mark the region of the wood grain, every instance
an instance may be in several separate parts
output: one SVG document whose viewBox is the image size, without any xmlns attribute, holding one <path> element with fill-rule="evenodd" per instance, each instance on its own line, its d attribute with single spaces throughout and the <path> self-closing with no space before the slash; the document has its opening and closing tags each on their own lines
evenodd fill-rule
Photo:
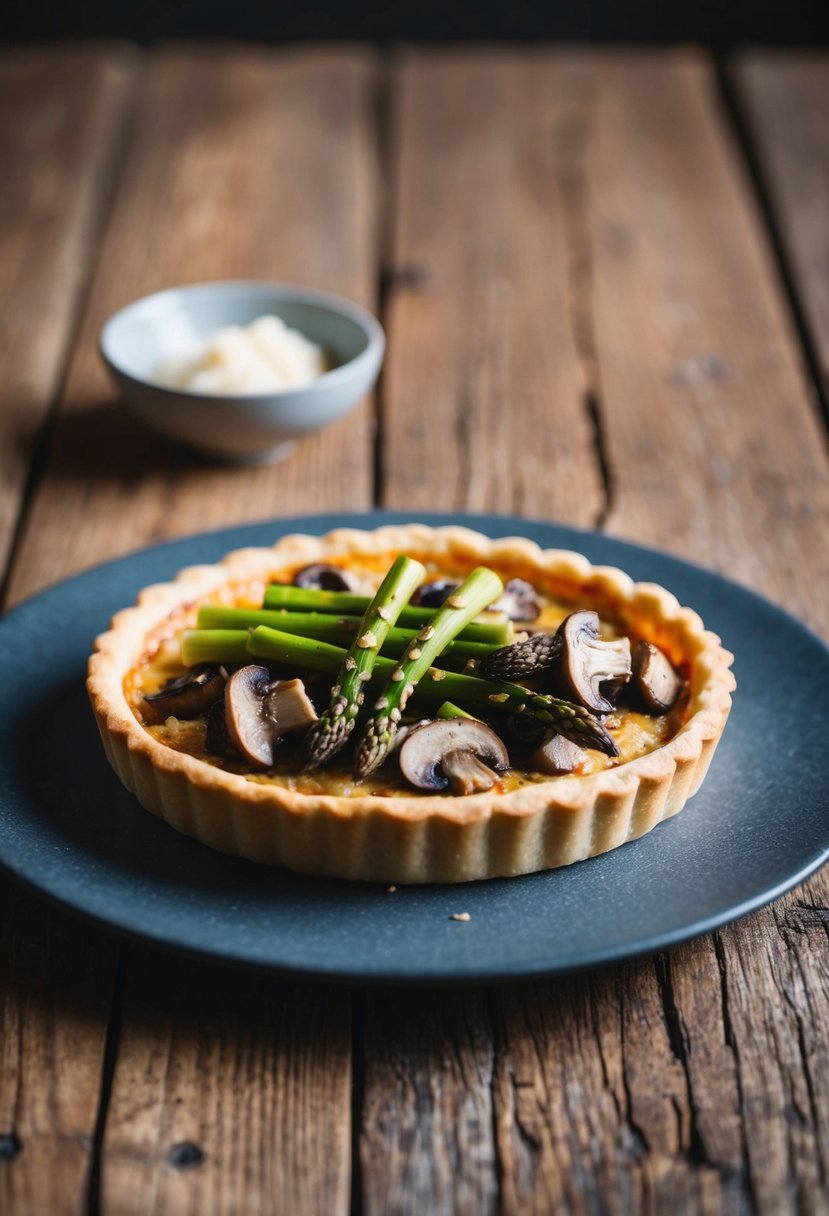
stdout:
<svg viewBox="0 0 829 1216">
<path fill-rule="evenodd" d="M 829 571 L 829 490 L 825 437 L 811 403 L 790 320 L 771 255 L 739 156 L 728 137 L 709 68 L 695 57 L 647 56 L 599 60 L 593 77 L 594 107 L 582 153 L 589 182 L 589 230 L 595 270 L 592 303 L 602 389 L 601 411 L 614 491 L 607 524 L 614 533 L 653 543 L 727 573 L 803 614 L 812 625 L 829 631 L 829 611 L 821 588 Z"/>
<path fill-rule="evenodd" d="M 364 1210 L 381 1212 L 390 1195 L 405 1212 L 415 1176 L 421 1194 L 436 1197 L 457 1156 L 457 1075 L 464 1077 L 464 1110 L 493 1110 L 500 1210 L 508 1213 L 677 1212 L 733 1213 L 820 1210 L 829 1204 L 823 1148 L 829 1105 L 815 1068 L 826 1057 L 822 1026 L 828 1024 L 824 912 L 826 879 L 818 878 L 775 909 L 662 957 L 580 978 L 494 992 L 489 1013 L 470 1001 L 464 1020 L 443 1021 L 450 1040 L 430 1038 L 424 1015 L 414 1044 L 399 1012 L 409 1063 L 404 1067 L 374 993 L 367 994 L 365 1095 L 361 1136 Z M 591 454 L 594 475 L 602 467 L 611 530 L 689 556 L 741 578 L 825 626 L 827 485 L 824 446 L 768 244 L 707 66 L 695 55 L 560 55 L 544 59 L 545 94 L 570 98 L 566 148 L 568 190 L 546 209 L 551 225 L 566 225 L 569 318 L 576 334 L 580 375 L 594 401 L 599 440 Z M 406 67 L 398 150 L 398 243 L 419 269 L 445 238 L 437 222 L 450 213 L 485 259 L 498 214 L 476 230 L 482 171 L 468 145 L 485 160 L 498 154 L 475 145 L 473 111 L 478 105 L 498 138 L 504 105 L 488 108 L 487 93 L 503 101 L 511 56 L 418 57 Z M 451 470 L 469 467 L 464 432 L 438 423 L 449 396 L 424 390 L 453 368 L 453 351 L 470 340 L 460 321 L 438 311 L 451 336 L 429 318 L 444 299 L 463 301 L 474 256 L 454 260 L 451 247 L 428 277 L 408 276 L 390 304 L 391 354 L 383 395 L 386 469 L 401 469 L 410 493 L 451 505 L 499 506 L 500 498 L 476 498 L 472 478 L 452 480 Z M 451 214 L 423 152 L 407 186 L 407 146 L 429 133 L 436 142 L 441 181 L 453 180 Z M 426 1125 L 416 1078 L 437 1073 L 444 1078 L 440 1098 L 429 1103 L 428 1152 L 410 1153 Z M 450 64 L 473 89 L 456 129 Z M 528 514 L 553 514 L 536 476 L 521 503 Z M 478 1185 L 489 1176 L 492 1148 L 484 1135 L 471 1158 Z M 578 523 L 582 504 L 570 486 L 556 514 Z M 538 141 L 538 93 L 520 115 Z M 382 1137 L 375 1131 L 379 1109 L 402 1112 Z M 808 942 L 798 929 L 781 932 L 777 918 L 809 923 Z M 474 451 L 487 471 L 495 457 L 481 443 Z M 488 412 L 478 404 L 472 425 L 479 437 Z M 497 268 L 509 280 L 512 264 L 506 253 Z M 495 1061 L 491 1071 L 485 1046 L 492 1034 Z M 460 172 L 468 153 L 476 168 Z"/>
<path fill-rule="evenodd" d="M 12 594 L 50 583 L 75 570 L 154 541 L 247 520 L 318 510 L 366 508 L 372 497 L 371 412 L 369 404 L 306 442 L 284 464 L 241 471 L 199 463 L 147 432 L 118 405 L 96 352 L 97 334 L 107 316 L 132 299 L 162 287 L 215 278 L 268 278 L 324 287 L 371 305 L 376 279 L 375 239 L 376 165 L 371 124 L 372 56 L 361 51 L 268 52 L 223 50 L 211 52 L 163 51 L 154 56 L 139 100 L 135 126 L 70 369 L 44 481 L 34 499 L 12 583 Z"/>
<path fill-rule="evenodd" d="M 0 192 L 0 569 L 4 571 L 14 537 L 26 482 L 42 429 L 58 389 L 108 195 L 137 63 L 124 49 L 94 48 L 63 51 L 5 50 L 0 55 L 0 163 L 3 167 L 3 188 Z"/>
<path fill-rule="evenodd" d="M 604 510 L 603 486 L 594 451 L 590 342 L 573 288 L 585 271 L 573 254 L 578 225 L 580 182 L 574 174 L 571 145 L 583 119 L 583 97 L 569 73 L 551 69 L 550 55 L 456 52 L 413 56 L 394 75 L 389 136 L 394 172 L 386 319 L 389 343 L 382 393 L 383 503 L 402 508 L 515 512 L 592 525 Z"/>
<path fill-rule="evenodd" d="M 742 54 L 734 64 L 734 77 L 748 120 L 767 190 L 819 364 L 824 401 L 829 400 L 829 224 L 825 221 L 829 199 L 829 55 L 825 52 L 789 54 L 767 51 Z"/>
<path fill-rule="evenodd" d="M 342 1214 L 348 1211 L 350 1138 L 350 1023 L 346 992 L 307 987 L 175 960 L 147 951 L 130 952 L 117 1076 L 108 1115 L 102 1179 L 102 1211 L 121 1214 L 265 1216 L 274 1212 Z"/>
<path fill-rule="evenodd" d="M 0 890 L 0 1182 L 0 1210 L 7 1216 L 30 1216 L 41 1213 L 72 1216 L 85 1210 L 99 1107 L 107 1025 L 115 970 L 116 943 L 88 926 L 75 923 L 5 882 Z"/>
<path fill-rule="evenodd" d="M 482 991 L 453 992 L 369 990 L 365 999 L 362 1130 L 359 1146 L 362 1186 L 359 1203 L 366 1216 L 420 1216 L 484 1216 L 498 1211 L 497 1163 L 493 1143 L 491 1085 L 494 1062 L 490 1027 Z"/>
<path fill-rule="evenodd" d="M 103 242 L 42 480 L 36 488 L 12 573 L 12 599 L 103 558 L 169 536 L 268 515 L 369 505 L 372 485 L 371 413 L 368 404 L 343 424 L 304 444 L 287 464 L 268 469 L 225 470 L 195 463 L 146 434 L 115 404 L 95 354 L 96 333 L 105 316 L 130 298 L 171 283 L 217 277 L 270 277 L 324 286 L 370 304 L 377 273 L 374 245 L 375 169 L 371 117 L 372 57 L 360 52 L 252 52 L 222 50 L 209 53 L 171 51 L 154 55 L 137 103 L 135 124 Z M 347 993 L 301 992 L 265 995 L 226 975 L 186 979 L 178 967 L 166 970 L 149 962 L 136 983 L 128 971 L 123 1008 L 116 1010 L 121 1036 L 100 1174 L 103 1210 L 119 1211 L 313 1212 L 340 1213 L 347 1207 L 350 1157 L 348 1084 L 349 1002 Z M 250 1069 L 220 1064 L 246 1025 Z M 77 1177 L 67 1177 L 63 1210 L 77 1211 L 84 1198 Z M 204 1018 L 200 987 L 223 1012 L 215 1025 Z M 102 1046 L 105 1021 L 89 1027 L 88 1055 Z M 53 1017 L 69 1021 L 59 986 L 51 992 Z M 260 1068 L 270 1071 L 272 1088 L 259 1090 Z M 205 1158 L 197 1171 L 191 1158 L 190 1139 Z M 19 1033 L 9 1037 L 8 1051 L 26 1049 Z M 164 1025 L 151 1020 L 155 992 Z M 28 1192 L 16 1182 L 15 1201 L 24 1205 Z M 260 1139 L 272 1135 L 269 1152 L 260 1151 Z M 250 1010 L 262 998 L 261 1014 Z"/>
</svg>

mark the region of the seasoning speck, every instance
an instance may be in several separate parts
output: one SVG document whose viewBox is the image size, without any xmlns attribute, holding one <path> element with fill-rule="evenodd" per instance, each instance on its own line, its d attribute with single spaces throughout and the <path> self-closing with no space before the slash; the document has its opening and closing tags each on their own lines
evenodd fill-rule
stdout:
<svg viewBox="0 0 829 1216">
<path fill-rule="evenodd" d="M 467 912 L 462 912 L 460 913 L 453 913 L 450 918 L 454 921 L 461 922 L 465 923 L 470 921 L 472 916 Z"/>
<path fill-rule="evenodd" d="M 466 607 L 466 601 L 461 597 L 454 595 L 450 595 L 445 602 L 448 606 L 454 609 L 462 609 Z"/>
<path fill-rule="evenodd" d="M 374 633 L 370 630 L 367 630 L 357 641 L 357 646 L 364 649 L 372 649 L 377 647 L 377 639 Z"/>
</svg>

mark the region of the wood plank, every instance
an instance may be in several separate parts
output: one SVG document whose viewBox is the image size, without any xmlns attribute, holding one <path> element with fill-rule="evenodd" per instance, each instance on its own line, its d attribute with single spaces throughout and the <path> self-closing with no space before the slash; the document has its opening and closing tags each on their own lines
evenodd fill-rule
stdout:
<svg viewBox="0 0 829 1216">
<path fill-rule="evenodd" d="M 21 539 L 11 583 L 13 599 L 110 555 L 175 534 L 272 514 L 369 505 L 373 483 L 370 406 L 303 446 L 287 464 L 268 469 L 229 470 L 200 465 L 157 442 L 116 406 L 95 354 L 96 332 L 106 316 L 128 299 L 171 283 L 217 277 L 271 277 L 320 285 L 371 304 L 377 271 L 373 241 L 375 170 L 371 122 L 373 57 L 356 51 L 261 52 L 220 49 L 207 53 L 171 51 L 154 56 L 139 98 L 136 121 L 69 374 L 47 466 Z M 273 1196 L 287 1197 L 283 1211 L 339 1213 L 347 1207 L 349 1170 L 349 997 L 345 991 L 328 997 L 322 990 L 282 997 L 278 1036 L 274 1036 L 274 993 L 254 1013 L 246 985 L 223 973 L 202 982 L 216 993 L 228 989 L 220 1023 L 202 1022 L 200 1038 L 194 1036 L 193 972 L 147 961 L 136 982 L 128 972 L 117 1066 L 100 1179 L 103 1210 L 142 1210 L 236 1210 L 233 1189 L 244 1178 L 247 1211 L 270 1210 Z M 250 1074 L 220 1068 L 230 1034 L 246 1024 L 255 1058 L 280 1088 L 280 1098 L 264 1087 L 250 1103 Z M 206 1164 L 197 1171 L 177 1173 L 167 1159 L 179 1135 L 195 1138 Z M 147 993 L 165 992 L 173 1004 L 168 1036 L 154 1047 Z M 274 1121 L 274 1158 L 258 1153 L 263 1120 Z M 198 1111 L 208 1096 L 223 1115 L 199 1120 Z M 295 1171 L 296 1162 L 327 1161 L 328 1170 Z M 202 1091 L 201 1061 L 208 1056 L 208 1094 Z M 174 1097 L 187 1096 L 177 1112 L 169 1079 L 179 1079 Z M 175 1162 L 187 1166 L 188 1150 L 178 1150 Z"/>
<path fill-rule="evenodd" d="M 15 532 L 30 464 L 60 381 L 102 214 L 109 193 L 118 144 L 137 64 L 125 50 L 102 47 L 68 50 L 4 50 L 0 55 L 0 154 L 4 183 L 0 198 L 0 571 L 5 569 Z"/>
<path fill-rule="evenodd" d="M 479 990 L 453 992 L 371 990 L 367 993 L 364 1035 L 363 1099 L 359 1147 L 362 1183 L 360 1202 L 367 1216 L 378 1214 L 448 1216 L 484 1216 L 498 1211 L 498 1180 L 492 1133 L 491 1083 L 494 1063 L 492 1037 L 483 993 Z"/>
<path fill-rule="evenodd" d="M 455 1158 L 462 1075 L 464 1112 L 493 1110 L 496 1152 L 479 1118 L 470 1157 L 480 1195 L 495 1168 L 504 1213 L 669 1211 L 727 1213 L 819 1210 L 829 1202 L 822 1148 L 829 1105 L 820 1077 L 827 1012 L 824 953 L 811 954 L 824 928 L 826 878 L 820 877 L 771 911 L 660 958 L 552 984 L 495 991 L 492 997 L 494 1070 L 489 1070 L 489 1024 L 473 1000 L 463 1020 L 448 1016 L 445 1037 L 431 1038 L 425 1011 L 415 1040 L 401 1011 L 387 1022 L 376 994 L 367 994 L 365 1091 L 361 1134 L 365 1212 L 382 1212 L 391 1195 L 406 1210 L 404 1179 L 417 1178 L 422 1195 L 437 1196 Z M 549 221 L 565 228 L 569 257 L 567 319 L 577 318 L 579 382 L 595 399 L 600 443 L 591 453 L 593 477 L 602 458 L 607 479 L 609 528 L 633 539 L 669 548 L 755 585 L 825 627 L 827 485 L 824 440 L 812 411 L 799 353 L 755 204 L 721 116 L 711 71 L 697 55 L 562 53 L 525 59 L 525 70 L 551 76 L 542 95 L 568 98 L 566 216 L 547 199 Z M 514 507 L 516 499 L 482 491 L 462 450 L 468 434 L 486 480 L 492 466 L 480 436 L 491 416 L 498 338 L 489 327 L 485 377 L 468 394 L 474 413 L 466 429 L 434 420 L 453 413 L 467 318 L 479 319 L 474 273 L 509 279 L 515 248 L 501 230 L 495 169 L 508 92 L 511 54 L 418 56 L 403 73 L 398 139 L 398 210 L 389 315 L 390 353 L 382 398 L 389 499 L 441 506 Z M 580 523 L 582 505 L 570 482 L 555 507 L 558 518 Z M 521 509 L 550 516 L 543 480 L 535 477 Z M 549 112 L 536 92 L 520 118 L 539 137 L 536 115 Z M 442 1075 L 441 1099 L 425 1102 L 417 1078 Z M 455 128 L 453 79 L 463 80 L 469 99 Z M 549 179 L 538 156 L 517 194 Z M 475 136 L 478 106 L 497 149 Z M 392 1127 L 376 1128 L 383 1109 L 399 1112 Z M 505 457 L 502 478 L 511 487 L 515 469 Z M 405 1062 L 393 1038 L 402 1022 Z M 453 181 L 451 212 L 440 187 Z M 498 433 L 495 449 L 509 451 L 510 440 Z"/>
<path fill-rule="evenodd" d="M 186 962 L 141 950 L 130 953 L 116 1081 L 108 1114 L 102 1192 L 103 1212 L 168 1214 L 241 1213 L 258 1216 L 276 1212 L 334 1214 L 348 1211 L 350 1138 L 350 1023 L 346 991 L 298 985 Z"/>
<path fill-rule="evenodd" d="M 603 439 L 613 490 L 608 522 L 613 531 L 679 552 L 742 579 L 826 627 L 824 543 L 829 504 L 825 451 L 767 244 L 737 156 L 723 129 L 711 75 L 695 56 L 596 56 L 587 64 L 593 111 L 580 152 L 587 181 L 588 253 L 595 266 L 589 304 L 595 329 Z M 542 1211 L 557 1170 L 588 1211 L 590 1195 L 630 1194 L 634 1207 L 676 1211 L 787 1211 L 825 1205 L 828 1198 L 820 1148 L 829 1111 L 825 1088 L 813 1078 L 826 1047 L 810 1028 L 828 1020 L 824 964 L 812 960 L 807 941 L 778 927 L 801 901 L 812 918 L 826 905 L 826 877 L 820 876 L 799 893 L 715 938 L 691 944 L 671 956 L 664 976 L 650 963 L 621 970 L 621 1022 L 602 1044 L 603 1067 L 583 1081 L 589 1061 L 572 1027 L 559 1057 L 576 1063 L 571 1081 L 580 1119 L 602 1109 L 601 1087 L 622 1068 L 624 1083 L 612 1085 L 623 1133 L 640 1132 L 623 1152 L 620 1178 L 612 1112 L 596 1115 L 601 1131 L 565 1158 L 549 1131 L 550 1143 L 523 1190 L 516 1184 L 516 1209 Z M 615 1016 L 613 991 L 599 988 L 593 996 L 601 1027 Z M 554 1096 L 568 1081 L 560 1066 L 544 1071 L 543 1093 Z M 808 1046 L 801 1047 L 804 1026 L 810 1027 Z M 770 552 L 769 538 L 786 538 Z M 598 1172 L 606 1181 L 584 1186 Z"/>
<path fill-rule="evenodd" d="M 580 181 L 573 172 L 572 145 L 583 119 L 583 99 L 569 74 L 551 71 L 548 54 L 456 52 L 415 56 L 395 74 L 390 138 L 394 160 L 394 212 L 388 273 L 390 288 L 386 317 L 389 341 L 382 395 L 383 502 L 392 507 L 516 512 L 592 525 L 603 512 L 604 493 L 594 451 L 590 399 L 594 389 L 592 340 L 575 289 L 590 269 L 572 255 L 580 222 Z"/>
<path fill-rule="evenodd" d="M 829 55 L 826 51 L 810 53 L 762 51 L 738 55 L 733 71 L 736 86 L 748 119 L 756 152 L 812 342 L 816 350 L 824 400 L 829 400 L 829 226 L 825 220 L 829 203 Z"/>
<path fill-rule="evenodd" d="M 829 631 L 829 610 L 824 593 L 828 564 L 829 489 L 825 437 L 811 405 L 797 346 L 768 245 L 738 155 L 727 137 L 710 72 L 695 59 L 646 56 L 637 61 L 605 59 L 596 70 L 594 123 L 583 148 L 585 171 L 595 186 L 590 195 L 590 237 L 595 263 L 593 304 L 602 389 L 602 414 L 615 491 L 607 524 L 613 532 L 661 546 L 722 571 L 779 600 L 819 628 Z M 785 537 L 770 560 L 770 539 Z"/>
<path fill-rule="evenodd" d="M 64 50 L 18 49 L 0 54 L 0 157 L 5 184 L 0 196 L 0 569 L 4 569 L 12 546 L 29 469 L 58 388 L 117 163 L 118 148 L 139 64 L 124 48 L 100 47 Z M 80 927 L 3 879 L 0 891 L 0 1209 L 8 1216 L 31 1212 L 76 1213 L 83 1209 L 88 1186 L 116 954 L 114 942 L 91 929 Z M 21 579 L 19 594 L 33 590 Z"/>
<path fill-rule="evenodd" d="M 85 1210 L 91 1167 L 117 947 L 111 939 L 56 912 L 4 881 L 0 894 L 0 1198 L 0 1210 L 7 1216 L 29 1216 L 33 1213 L 73 1216 Z"/>
<path fill-rule="evenodd" d="M 646 57 L 635 63 L 605 62 L 598 74 L 595 134 L 584 155 L 597 188 L 590 222 L 596 253 L 595 327 L 601 356 L 606 449 L 617 491 L 609 517 L 614 530 L 660 543 L 753 585 L 829 636 L 829 608 L 826 602 L 829 485 L 826 437 L 814 407 L 778 278 L 737 150 L 717 133 L 721 118 L 709 72 L 693 58 L 677 60 L 673 69 L 665 60 Z M 723 993 L 715 1019 L 702 1018 L 694 987 L 676 975 L 677 1015 L 693 1076 L 702 1043 L 724 1041 L 732 1056 L 725 1110 L 733 1110 L 732 1074 L 736 1079 L 743 1144 L 741 1175 L 749 1198 L 758 1211 L 822 1210 L 829 1202 L 824 1146 L 829 1112 L 824 1028 L 829 1020 L 824 913 L 829 901 L 829 875 L 825 870 L 790 896 L 716 938 Z M 696 1078 L 694 1101 L 697 1117 L 719 1121 L 723 1073 Z M 700 960 L 706 944 L 689 947 L 691 959 Z"/>
<path fill-rule="evenodd" d="M 374 240 L 375 157 L 371 123 L 372 56 L 358 51 L 270 52 L 221 49 L 209 52 L 163 51 L 153 58 L 76 348 L 44 482 L 33 503 L 12 582 L 12 594 L 55 581 L 68 573 L 155 540 L 246 520 L 313 510 L 366 508 L 372 499 L 371 412 L 369 404 L 305 443 L 284 464 L 241 471 L 199 463 L 146 431 L 117 404 L 96 351 L 98 333 L 106 317 L 129 300 L 169 285 L 220 278 L 269 278 L 323 287 L 372 305 L 376 276 Z"/>
</svg>

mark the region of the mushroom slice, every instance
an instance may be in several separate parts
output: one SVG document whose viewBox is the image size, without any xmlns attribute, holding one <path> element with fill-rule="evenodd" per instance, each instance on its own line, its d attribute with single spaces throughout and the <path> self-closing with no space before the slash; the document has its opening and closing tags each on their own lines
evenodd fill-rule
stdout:
<svg viewBox="0 0 829 1216">
<path fill-rule="evenodd" d="M 632 671 L 635 690 L 650 713 L 663 714 L 672 707 L 678 698 L 683 685 L 683 681 L 662 651 L 649 642 L 639 641 L 634 649 L 632 661 Z"/>
<path fill-rule="evenodd" d="M 450 788 L 453 794 L 460 796 L 490 789 L 497 779 L 496 769 L 508 768 L 509 758 L 506 747 L 494 731 L 474 719 L 434 720 L 411 731 L 399 751 L 400 768 L 407 780 L 419 789 L 434 791 Z"/>
<path fill-rule="evenodd" d="M 537 619 L 541 611 L 541 604 L 535 589 L 525 580 L 519 578 L 509 579 L 504 588 L 502 595 L 490 606 L 490 610 L 503 612 L 511 621 L 531 621 Z"/>
<path fill-rule="evenodd" d="M 317 563 L 302 568 L 294 575 L 293 584 L 304 589 L 334 591 L 358 591 L 357 581 L 351 573 L 327 563 Z"/>
<path fill-rule="evenodd" d="M 224 694 L 225 680 L 218 667 L 211 664 L 202 664 L 191 668 L 181 676 L 167 682 L 159 692 L 144 696 L 144 701 L 150 708 L 152 715 L 159 720 L 171 716 L 183 719 L 192 719 L 206 712 Z"/>
<path fill-rule="evenodd" d="M 558 672 L 573 700 L 595 713 L 610 713 L 614 705 L 601 693 L 601 684 L 612 681 L 617 689 L 631 677 L 630 641 L 627 637 L 608 642 L 601 639 L 598 613 L 590 610 L 579 610 L 572 613 L 562 622 L 557 635 L 562 638 L 563 648 Z"/>
<path fill-rule="evenodd" d="M 553 734 L 529 758 L 529 767 L 538 772 L 554 775 L 562 775 L 574 771 L 586 758 L 586 751 L 560 734 Z"/>
<path fill-rule="evenodd" d="M 303 684 L 299 679 L 272 681 L 268 669 L 255 665 L 248 665 L 234 673 L 227 682 L 225 699 L 226 723 L 230 739 L 241 755 L 251 763 L 264 768 L 273 766 L 275 745 L 283 734 L 304 728 L 317 720 L 316 711 L 305 693 Z"/>
</svg>

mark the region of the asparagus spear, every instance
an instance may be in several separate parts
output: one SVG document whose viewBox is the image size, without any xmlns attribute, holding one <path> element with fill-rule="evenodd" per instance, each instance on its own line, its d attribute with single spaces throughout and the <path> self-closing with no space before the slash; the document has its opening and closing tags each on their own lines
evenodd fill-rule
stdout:
<svg viewBox="0 0 829 1216">
<path fill-rule="evenodd" d="M 356 593 L 299 588 L 292 585 L 272 584 L 267 589 L 262 611 L 287 610 L 294 612 L 308 611 L 346 616 L 364 613 L 371 601 L 369 596 Z M 470 622 L 463 628 L 464 639 L 500 646 L 506 645 L 512 640 L 513 632 L 512 622 L 502 613 L 491 613 L 491 620 Z M 433 621 L 438 609 L 407 605 L 402 608 L 397 621 L 398 626 L 419 630 Z M 485 605 L 480 611 L 484 611 L 489 606 Z"/>
<path fill-rule="evenodd" d="M 188 667 L 203 663 L 246 663 L 251 655 L 247 649 L 248 631 L 244 629 L 217 629 L 208 631 L 202 630 L 189 630 L 184 633 L 181 647 L 183 664 Z"/>
<path fill-rule="evenodd" d="M 367 608 L 332 689 L 329 707 L 311 727 L 304 738 L 305 768 L 313 770 L 326 762 L 343 747 L 355 725 L 358 714 L 365 698 L 364 684 L 369 680 L 382 643 L 410 597 L 425 575 L 424 565 L 403 554 L 398 557 L 383 580 L 375 596 Z"/>
<path fill-rule="evenodd" d="M 502 593 L 503 585 L 497 575 L 483 566 L 472 571 L 435 614 L 430 624 L 423 629 L 394 671 L 382 695 L 376 702 L 373 715 L 357 748 L 354 769 L 358 781 L 381 765 L 391 749 L 400 718 L 416 685 L 445 647 L 486 605 L 492 602 Z"/>
<path fill-rule="evenodd" d="M 560 733 L 585 747 L 596 749 L 612 757 L 618 754 L 617 746 L 597 717 L 578 705 L 552 696 L 533 693 L 519 685 L 493 681 L 431 667 L 421 679 L 414 691 L 413 702 L 427 708 L 437 708 L 448 698 L 454 703 L 489 712 L 525 713 L 553 727 Z M 264 625 L 251 631 L 247 645 L 249 655 L 333 674 L 340 669 L 346 654 L 343 648 L 277 631 Z M 367 685 L 368 691 L 378 691 L 398 665 L 395 660 L 378 657 L 374 665 L 374 679 Z"/>
<path fill-rule="evenodd" d="M 450 701 L 444 701 L 437 710 L 435 714 L 435 718 L 447 720 L 464 719 L 477 721 L 474 716 L 468 713 L 460 707 Z"/>
<path fill-rule="evenodd" d="M 198 611 L 197 624 L 199 631 L 233 630 L 246 630 L 261 624 L 268 625 L 283 632 L 296 633 L 309 638 L 345 645 L 353 640 L 361 625 L 361 617 L 352 615 L 340 616 L 322 613 L 261 610 L 210 605 L 203 605 Z M 418 631 L 413 629 L 390 628 L 381 648 L 383 653 L 395 658 L 401 656 L 414 640 Z M 457 657 L 483 659 L 497 647 L 489 643 L 466 639 L 465 632 L 450 645 L 449 652 Z"/>
</svg>

